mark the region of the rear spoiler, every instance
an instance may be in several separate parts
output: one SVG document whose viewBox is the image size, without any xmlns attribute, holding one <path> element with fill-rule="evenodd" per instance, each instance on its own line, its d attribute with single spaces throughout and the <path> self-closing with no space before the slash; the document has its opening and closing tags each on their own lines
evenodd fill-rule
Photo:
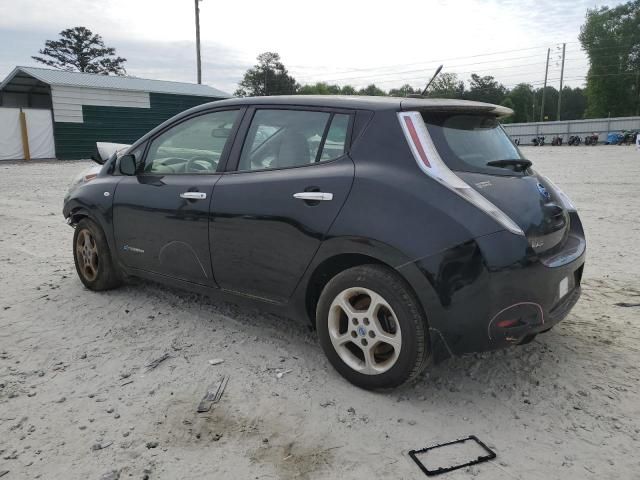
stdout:
<svg viewBox="0 0 640 480">
<path fill-rule="evenodd" d="M 401 111 L 425 111 L 449 113 L 483 113 L 495 116 L 499 118 L 506 117 L 514 113 L 512 109 L 503 106 L 480 102 L 464 100 L 450 99 L 432 99 L 406 98 L 401 101 Z"/>
<path fill-rule="evenodd" d="M 95 153 L 91 157 L 92 160 L 101 165 L 105 163 L 114 153 L 119 153 L 130 147 L 132 145 L 126 144 L 103 142 L 96 142 L 96 149 Z"/>
</svg>

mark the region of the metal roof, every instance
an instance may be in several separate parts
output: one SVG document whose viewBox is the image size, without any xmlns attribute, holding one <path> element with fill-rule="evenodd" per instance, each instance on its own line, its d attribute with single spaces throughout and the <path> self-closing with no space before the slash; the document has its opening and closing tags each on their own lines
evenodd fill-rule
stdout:
<svg viewBox="0 0 640 480">
<path fill-rule="evenodd" d="M 168 81 L 146 79 L 134 77 L 105 75 L 32 67 L 17 66 L 0 84 L 0 91 L 6 88 L 15 77 L 23 77 L 27 75 L 41 82 L 51 86 L 63 86 L 118 90 L 137 91 L 172 94 L 213 97 L 218 98 L 231 98 L 229 94 L 207 85 Z"/>
</svg>

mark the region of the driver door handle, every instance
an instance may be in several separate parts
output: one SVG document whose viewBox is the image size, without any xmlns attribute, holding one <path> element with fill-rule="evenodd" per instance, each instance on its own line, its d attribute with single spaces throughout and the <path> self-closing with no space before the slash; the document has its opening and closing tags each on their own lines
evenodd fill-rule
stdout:
<svg viewBox="0 0 640 480">
<path fill-rule="evenodd" d="M 329 201 L 333 199 L 333 194 L 325 192 L 302 192 L 293 194 L 294 199 L 299 199 L 307 201 Z"/>
<path fill-rule="evenodd" d="M 180 198 L 192 200 L 197 200 L 206 199 L 207 195 L 206 193 L 202 192 L 184 192 L 179 195 L 181 197 Z"/>
</svg>

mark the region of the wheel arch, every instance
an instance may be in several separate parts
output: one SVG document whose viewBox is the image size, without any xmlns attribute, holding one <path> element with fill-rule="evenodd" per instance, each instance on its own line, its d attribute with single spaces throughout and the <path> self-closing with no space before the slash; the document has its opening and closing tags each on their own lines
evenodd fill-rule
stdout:
<svg viewBox="0 0 640 480">
<path fill-rule="evenodd" d="M 400 276 L 410 290 L 417 297 L 424 319 L 428 318 L 424 292 L 420 292 L 416 289 L 424 290 L 425 286 L 432 293 L 432 287 L 424 276 L 411 268 L 418 269 L 403 254 L 390 246 L 370 239 L 352 238 L 334 238 L 324 242 L 315 258 L 298 290 L 298 311 L 304 310 L 307 320 L 315 327 L 315 320 L 316 308 L 321 292 L 330 279 L 342 271 L 360 265 L 373 264 L 386 266 Z"/>
<path fill-rule="evenodd" d="M 91 216 L 88 210 L 81 206 L 77 206 L 69 211 L 67 218 L 69 224 L 75 227 L 83 218 L 89 218 L 95 221 Z"/>
<path fill-rule="evenodd" d="M 312 325 L 315 325 L 315 312 L 318 301 L 322 291 L 327 283 L 336 275 L 349 268 L 362 265 L 371 264 L 385 265 L 392 268 L 379 259 L 372 256 L 360 253 L 342 253 L 327 258 L 317 265 L 311 274 L 306 285 L 305 294 L 305 309 L 308 318 Z"/>
</svg>

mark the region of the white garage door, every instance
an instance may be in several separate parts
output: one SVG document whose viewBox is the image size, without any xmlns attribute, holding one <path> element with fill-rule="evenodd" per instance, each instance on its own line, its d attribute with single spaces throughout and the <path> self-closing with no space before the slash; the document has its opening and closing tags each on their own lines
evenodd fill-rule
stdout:
<svg viewBox="0 0 640 480">
<path fill-rule="evenodd" d="M 29 144 L 30 155 L 32 159 L 46 159 L 55 158 L 55 152 L 53 130 L 53 124 L 50 110 L 38 109 L 23 109 L 25 114 Z M 24 159 L 24 155 L 20 125 L 20 108 L 4 108 L 0 109 L 0 160 L 13 160 Z"/>
<path fill-rule="evenodd" d="M 36 109 L 22 109 L 25 112 L 29 142 L 30 155 L 32 159 L 50 159 L 55 157 L 55 153 L 53 129 L 52 115 L 50 110 Z"/>
<path fill-rule="evenodd" d="M 24 158 L 19 120 L 19 114 L 20 110 L 17 108 L 0 108 L 0 160 L 14 160 Z"/>
</svg>

